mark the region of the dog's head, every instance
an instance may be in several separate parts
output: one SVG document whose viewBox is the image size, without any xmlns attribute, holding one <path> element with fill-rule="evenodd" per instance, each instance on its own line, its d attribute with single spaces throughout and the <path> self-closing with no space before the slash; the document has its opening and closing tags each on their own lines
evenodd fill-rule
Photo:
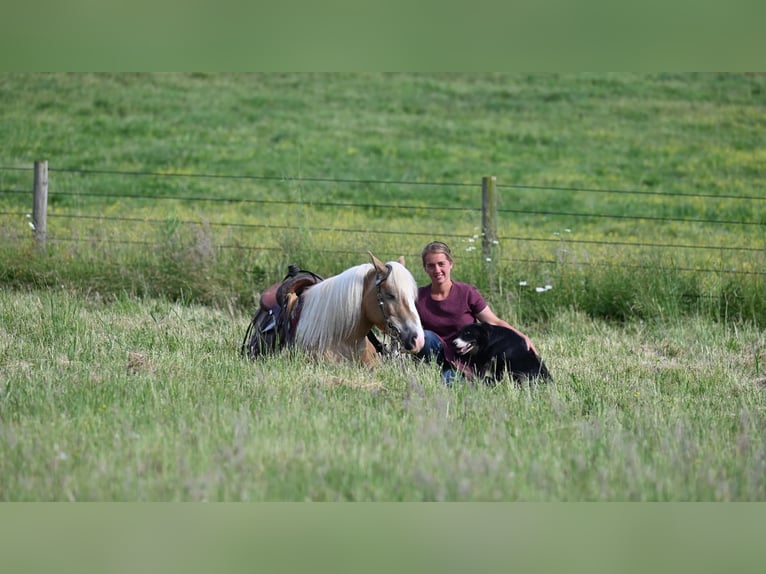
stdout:
<svg viewBox="0 0 766 574">
<path fill-rule="evenodd" d="M 486 328 L 481 324 L 471 324 L 462 328 L 458 335 L 454 340 L 454 344 L 459 355 L 468 356 L 476 354 L 482 347 L 486 346 L 488 339 L 488 334 Z"/>
</svg>

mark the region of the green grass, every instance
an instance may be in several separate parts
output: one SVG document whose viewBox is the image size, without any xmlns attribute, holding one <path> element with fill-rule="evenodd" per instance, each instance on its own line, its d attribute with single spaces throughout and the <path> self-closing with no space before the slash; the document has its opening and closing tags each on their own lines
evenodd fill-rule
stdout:
<svg viewBox="0 0 766 574">
<path fill-rule="evenodd" d="M 655 315 L 658 307 L 703 311 L 716 318 L 733 304 L 736 317 L 766 325 L 766 314 L 757 301 L 764 288 L 764 158 L 762 146 L 766 81 L 762 75 L 712 74 L 442 74 L 6 74 L 0 77 L 0 165 L 26 170 L 0 170 L 0 232 L 7 240 L 0 252 L 3 283 L 10 285 L 63 285 L 111 294 L 157 295 L 251 310 L 258 292 L 281 277 L 290 261 L 328 275 L 360 262 L 370 248 L 384 259 L 406 254 L 419 281 L 427 280 L 416 264 L 421 245 L 434 238 L 449 240 L 460 254 L 457 277 L 480 285 L 502 307 L 501 289 L 521 280 L 554 286 L 559 296 L 549 298 L 548 311 L 574 306 L 596 317 L 627 316 L 636 308 Z M 50 160 L 49 252 L 42 256 L 32 248 L 27 218 L 32 161 Z M 498 250 L 489 273 L 470 240 L 481 231 L 481 176 L 497 175 L 499 185 Z M 619 285 L 626 309 L 615 311 L 601 293 Z M 674 283 L 665 290 L 653 291 L 662 278 L 645 276 L 656 268 Z M 167 174 L 162 176 L 62 171 L 78 169 Z M 403 181 L 463 183 L 474 187 L 407 185 Z M 678 218 L 750 223 L 730 225 L 682 222 Z M 593 193 L 574 189 L 628 190 L 653 194 Z M 634 293 L 654 293 L 656 305 L 634 300 Z M 549 312 L 533 314 L 534 307 L 523 311 L 530 320 L 545 320 Z M 172 197 L 209 199 L 230 201 L 189 201 Z M 567 214 L 610 214 L 612 218 Z"/>
<path fill-rule="evenodd" d="M 764 483 L 764 274 L 766 76 L 755 74 L 284 74 L 4 74 L 0 76 L 0 141 L 0 207 L 0 500 L 764 500 Z M 557 383 L 538 390 L 442 388 L 437 373 L 411 362 L 388 364 L 374 372 L 287 356 L 252 365 L 237 358 L 241 337 L 261 290 L 283 276 L 290 261 L 326 276 L 364 261 L 370 248 L 383 260 L 405 255 L 420 285 L 428 281 L 418 264 L 420 247 L 429 239 L 449 240 L 457 256 L 454 278 L 477 284 L 498 314 L 529 334 L 550 364 Z M 49 240 L 44 251 L 34 244 L 25 214 L 31 212 L 32 163 L 41 158 L 50 161 Z M 483 175 L 497 175 L 499 187 L 498 238 L 490 266 L 479 250 Z M 642 193 L 593 193 L 585 189 L 633 191 Z"/>
<path fill-rule="evenodd" d="M 0 500 L 389 500 L 763 500 L 766 495 L 764 436 L 766 429 L 766 392 L 762 385 L 766 340 L 757 328 L 721 326 L 702 319 L 680 323 L 635 323 L 625 327 L 592 320 L 579 313 L 560 313 L 545 331 L 531 334 L 555 374 L 555 384 L 535 389 L 443 387 L 437 371 L 408 361 L 388 363 L 375 372 L 346 364 L 334 365 L 285 356 L 250 364 L 236 355 L 247 317 L 193 305 L 123 298 L 110 302 L 73 293 L 33 291 L 26 293 L 0 293 L 0 422 Z"/>
</svg>

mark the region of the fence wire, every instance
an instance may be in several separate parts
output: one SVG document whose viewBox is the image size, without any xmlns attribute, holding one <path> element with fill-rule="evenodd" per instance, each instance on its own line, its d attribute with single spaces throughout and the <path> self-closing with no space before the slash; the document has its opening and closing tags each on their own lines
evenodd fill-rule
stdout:
<svg viewBox="0 0 766 574">
<path fill-rule="evenodd" d="M 213 196 L 143 192 L 120 192 L 109 189 L 74 190 L 60 189 L 52 176 L 48 200 L 54 207 L 80 198 L 114 200 L 121 202 L 137 201 L 199 203 L 238 203 L 243 205 L 341 209 L 351 211 L 386 210 L 392 212 L 464 212 L 467 218 L 481 212 L 483 208 L 466 205 L 437 205 L 422 202 L 408 203 L 338 201 L 239 197 L 217 193 Z M 266 182 L 285 184 L 296 182 L 317 184 L 414 187 L 438 192 L 447 188 L 481 190 L 481 184 L 455 181 L 426 181 L 391 179 L 370 179 L 193 173 L 92 169 L 50 168 L 48 173 L 88 178 L 107 176 L 119 178 L 160 178 L 198 180 L 207 179 L 229 181 Z M 718 226 L 740 226 L 753 229 L 765 226 L 763 221 L 704 217 L 678 217 L 661 215 L 613 213 L 517 208 L 499 208 L 497 214 L 549 218 L 593 218 L 620 221 L 640 221 Z M 723 194 L 649 191 L 645 190 L 515 184 L 497 184 L 497 190 L 516 190 L 641 196 L 653 199 L 739 201 L 754 204 L 764 201 L 766 197 Z M 764 254 L 763 246 L 698 244 L 652 241 L 627 241 L 612 239 L 585 239 L 572 237 L 566 239 L 566 244 L 617 248 L 702 251 L 706 252 Z M 59 207 L 48 212 L 48 221 L 65 220 L 102 222 L 106 227 L 115 223 L 157 226 L 168 225 L 167 219 L 73 212 Z M 334 226 L 303 225 L 302 229 L 310 233 L 331 233 L 340 235 L 397 236 L 431 238 L 433 234 L 426 231 Z M 173 220 L 178 225 L 193 225 L 245 230 L 290 231 L 294 225 L 265 222 L 184 220 Z M 116 237 L 70 236 L 48 233 L 47 240 L 62 242 L 98 242 L 129 245 L 158 246 L 157 242 L 124 239 Z M 501 242 L 538 243 L 561 243 L 561 237 L 498 234 L 497 240 Z M 16 185 L 0 188 L 0 197 L 8 208 L 32 191 Z M 736 273 L 762 275 L 766 273 L 755 270 L 674 266 L 673 270 L 709 273 Z M 0 175 L 23 174 L 31 183 L 33 168 L 0 166 Z M 216 246 L 223 249 L 242 249 L 279 250 L 275 246 L 220 243 Z M 505 257 L 504 261 L 543 264 L 556 264 L 558 260 L 550 259 Z M 7 221 L 17 218 L 30 219 L 29 212 L 7 209 L 0 213 Z M 475 239 L 474 235 L 451 232 L 450 239 L 469 241 Z M 579 265 L 610 266 L 610 262 L 580 261 Z M 321 249 L 329 253 L 351 253 L 343 249 Z M 19 239 L 25 236 L 6 233 L 5 238 Z M 619 264 L 642 270 L 646 266 Z M 69 187 L 79 187 L 76 179 Z"/>
</svg>

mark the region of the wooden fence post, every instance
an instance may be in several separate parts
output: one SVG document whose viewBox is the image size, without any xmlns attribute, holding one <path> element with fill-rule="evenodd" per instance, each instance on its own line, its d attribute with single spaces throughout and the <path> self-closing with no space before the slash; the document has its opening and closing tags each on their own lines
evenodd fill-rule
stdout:
<svg viewBox="0 0 766 574">
<path fill-rule="evenodd" d="M 495 247 L 497 243 L 497 209 L 496 176 L 484 176 L 482 179 L 482 254 L 485 268 L 487 272 L 490 288 L 494 290 L 492 271 L 495 265 L 494 263 Z"/>
<path fill-rule="evenodd" d="M 485 260 L 492 257 L 493 248 L 496 243 L 497 231 L 497 207 L 496 180 L 496 176 L 485 176 L 482 179 L 482 239 L 483 255 Z"/>
<path fill-rule="evenodd" d="M 47 207 L 48 185 L 48 161 L 35 161 L 34 166 L 33 212 L 32 222 L 34 226 L 35 237 L 40 247 L 44 249 L 45 247 L 47 228 Z"/>
</svg>

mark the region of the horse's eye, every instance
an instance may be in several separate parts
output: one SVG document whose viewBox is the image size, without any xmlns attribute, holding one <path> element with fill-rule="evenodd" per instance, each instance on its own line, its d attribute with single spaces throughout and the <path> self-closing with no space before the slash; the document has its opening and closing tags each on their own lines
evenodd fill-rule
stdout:
<svg viewBox="0 0 766 574">
<path fill-rule="evenodd" d="M 395 301 L 396 299 L 396 295 L 390 292 L 386 292 L 386 299 L 390 301 Z"/>
</svg>

